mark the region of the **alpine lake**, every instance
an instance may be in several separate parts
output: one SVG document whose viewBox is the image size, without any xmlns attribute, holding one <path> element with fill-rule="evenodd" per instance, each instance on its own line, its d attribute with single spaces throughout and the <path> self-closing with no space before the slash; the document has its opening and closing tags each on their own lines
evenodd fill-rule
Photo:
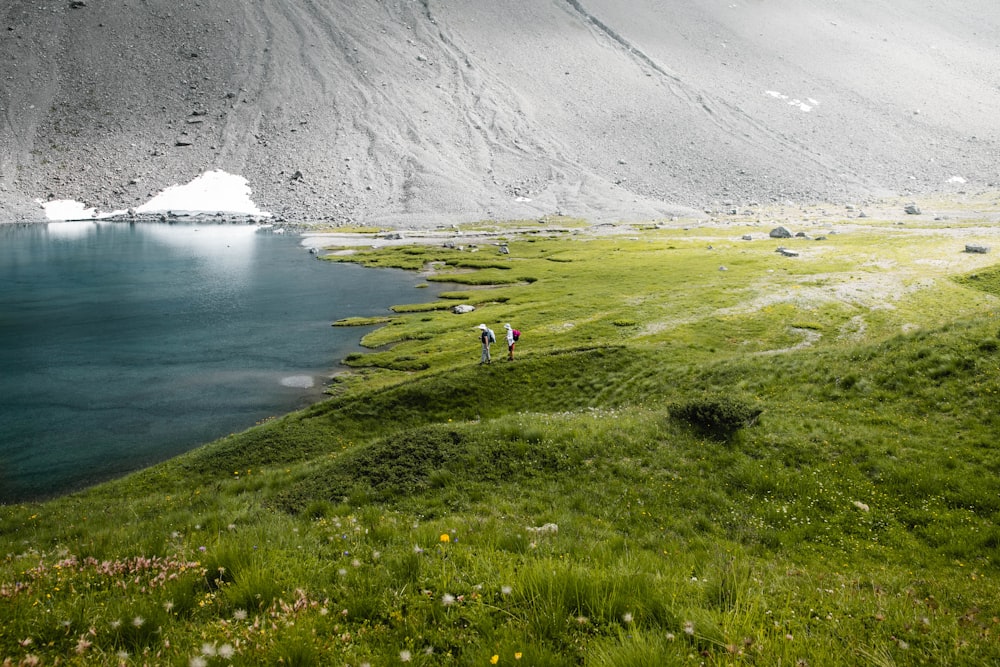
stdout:
<svg viewBox="0 0 1000 667">
<path fill-rule="evenodd" d="M 420 278 L 415 273 L 320 261 L 303 246 L 301 236 L 242 224 L 84 222 L 0 225 L 0 504 L 56 496 L 140 469 L 276 415 L 293 411 L 323 398 L 325 386 L 347 354 L 361 350 L 358 339 L 370 329 L 330 326 L 337 319 L 388 314 L 390 305 L 414 301 Z M 421 301 L 446 288 L 439 284 L 420 291 Z"/>
</svg>

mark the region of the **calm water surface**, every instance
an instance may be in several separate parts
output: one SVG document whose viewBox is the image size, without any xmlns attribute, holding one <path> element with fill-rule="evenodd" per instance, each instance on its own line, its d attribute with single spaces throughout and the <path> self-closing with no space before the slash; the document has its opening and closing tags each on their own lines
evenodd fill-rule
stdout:
<svg viewBox="0 0 1000 667">
<path fill-rule="evenodd" d="M 330 322 L 346 316 L 384 314 L 392 304 L 432 299 L 414 274 L 319 261 L 303 249 L 297 236 L 262 233 L 252 226 L 231 225 L 92 223 L 0 225 L 0 503 L 62 493 L 143 467 L 273 416 L 299 408 L 321 397 L 324 383 L 344 356 L 357 349 L 365 329 L 332 327 Z"/>
</svg>

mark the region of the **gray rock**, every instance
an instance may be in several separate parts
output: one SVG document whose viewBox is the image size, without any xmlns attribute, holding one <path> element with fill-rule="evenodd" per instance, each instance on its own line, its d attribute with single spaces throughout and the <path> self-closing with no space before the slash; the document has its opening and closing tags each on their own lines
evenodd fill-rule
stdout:
<svg viewBox="0 0 1000 667">
<path fill-rule="evenodd" d="M 990 248 L 987 246 L 975 244 L 965 244 L 965 253 L 974 253 L 985 254 L 989 252 Z"/>
<path fill-rule="evenodd" d="M 475 307 L 471 305 L 467 304 L 461 304 L 453 307 L 451 311 L 455 314 L 464 314 L 469 313 L 475 311 Z"/>
<path fill-rule="evenodd" d="M 904 212 L 909 215 L 917 215 L 921 214 L 921 209 L 917 206 L 913 204 L 910 204 L 904 207 Z"/>
<path fill-rule="evenodd" d="M 783 226 L 780 226 L 773 229 L 768 233 L 771 238 L 792 238 L 792 233 L 788 229 Z"/>
<path fill-rule="evenodd" d="M 783 247 L 777 247 L 776 252 L 784 256 L 789 257 L 798 257 L 799 253 L 795 251 L 787 249 Z"/>
</svg>

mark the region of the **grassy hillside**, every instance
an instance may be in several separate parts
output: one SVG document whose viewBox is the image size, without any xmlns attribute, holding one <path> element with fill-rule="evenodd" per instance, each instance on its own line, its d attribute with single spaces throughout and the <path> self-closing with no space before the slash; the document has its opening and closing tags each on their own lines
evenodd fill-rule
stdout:
<svg viewBox="0 0 1000 667">
<path fill-rule="evenodd" d="M 48 503 L 0 507 L 0 657 L 10 664 L 563 665 L 757 664 L 762 665 L 979 665 L 1000 662 L 1000 585 L 996 554 L 1000 541 L 1000 416 L 1000 327 L 993 257 L 961 253 L 961 242 L 934 223 L 894 234 L 889 224 L 836 222 L 836 235 L 780 241 L 800 255 L 785 258 L 761 228 L 633 229 L 626 237 L 576 233 L 510 235 L 510 256 L 484 245 L 475 251 L 413 246 L 358 254 L 352 260 L 434 270 L 430 278 L 468 283 L 448 301 L 477 304 L 474 315 L 408 308 L 365 339 L 375 352 L 353 360 L 359 372 L 327 401 L 126 478 Z M 516 361 L 479 367 L 475 327 L 481 320 L 498 329 L 507 320 L 525 332 Z M 711 430 L 709 420 L 736 415 L 729 429 Z"/>
</svg>

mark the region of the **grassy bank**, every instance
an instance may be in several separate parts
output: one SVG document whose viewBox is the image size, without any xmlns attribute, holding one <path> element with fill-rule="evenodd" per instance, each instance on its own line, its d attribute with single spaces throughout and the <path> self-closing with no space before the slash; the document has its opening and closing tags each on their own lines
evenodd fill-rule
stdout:
<svg viewBox="0 0 1000 667">
<path fill-rule="evenodd" d="M 724 227 L 644 228 L 613 236 L 566 231 L 506 237 L 509 250 L 408 246 L 356 253 L 350 260 L 428 270 L 428 279 L 464 283 L 446 300 L 478 307 L 470 316 L 437 309 L 401 308 L 364 340 L 375 351 L 350 360 L 358 372 L 327 401 L 115 482 L 48 503 L 0 507 L 0 657 L 11 664 L 562 665 L 760 664 L 775 665 L 980 665 L 1000 662 L 1000 588 L 998 584 L 1000 328 L 994 257 L 962 253 L 962 239 L 933 221 L 899 230 L 886 221 L 834 221 L 800 239 L 768 240 L 767 228 L 741 221 Z M 478 367 L 477 323 L 510 323 L 524 332 L 516 362 Z M 733 414 L 743 416 L 727 428 L 709 428 Z M 782 243 L 798 257 L 774 253 Z"/>
</svg>

